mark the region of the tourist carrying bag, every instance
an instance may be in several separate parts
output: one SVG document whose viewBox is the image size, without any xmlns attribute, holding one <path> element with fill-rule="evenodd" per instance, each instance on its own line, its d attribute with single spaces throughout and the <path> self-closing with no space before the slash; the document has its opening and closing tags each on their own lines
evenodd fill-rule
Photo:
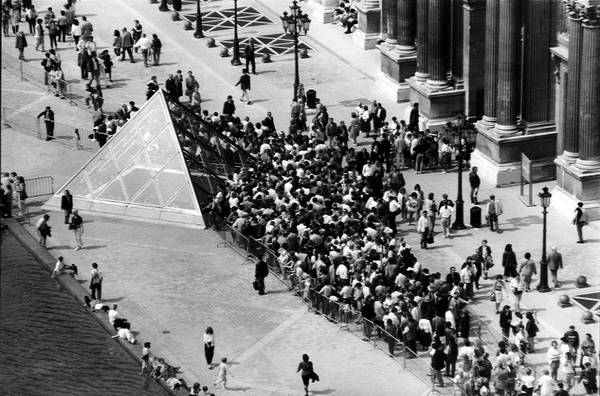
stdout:
<svg viewBox="0 0 600 396">
<path fill-rule="evenodd" d="M 255 290 L 259 290 L 259 283 L 256 279 L 255 282 L 254 280 L 252 284 L 254 289 Z"/>
</svg>

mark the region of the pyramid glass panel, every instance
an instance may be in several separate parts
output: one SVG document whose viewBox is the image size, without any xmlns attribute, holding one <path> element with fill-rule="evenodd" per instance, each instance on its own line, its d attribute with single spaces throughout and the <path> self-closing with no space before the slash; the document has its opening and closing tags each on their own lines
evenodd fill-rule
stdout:
<svg viewBox="0 0 600 396">
<path fill-rule="evenodd" d="M 155 179 L 158 189 L 162 198 L 163 202 L 168 202 L 187 182 L 182 161 L 179 157 L 176 157 L 167 165 Z"/>
<path fill-rule="evenodd" d="M 178 155 L 178 148 L 177 139 L 172 126 L 168 125 L 145 149 L 147 155 L 154 174 L 158 174 L 163 167 L 175 156 Z"/>
<path fill-rule="evenodd" d="M 85 174 L 82 172 L 75 177 L 71 182 L 68 189 L 71 194 L 76 197 L 85 198 L 91 198 L 91 194 Z"/>
<path fill-rule="evenodd" d="M 196 206 L 194 203 L 192 190 L 190 186 L 186 185 L 177 195 L 172 201 L 167 204 L 168 207 L 179 209 L 188 210 L 197 210 Z"/>
<path fill-rule="evenodd" d="M 153 181 L 149 185 L 140 192 L 131 202 L 143 205 L 162 206 L 157 190 Z"/>
<path fill-rule="evenodd" d="M 131 198 L 135 196 L 151 179 L 153 175 L 150 169 L 145 153 L 142 152 L 128 164 L 126 168 L 121 171 L 120 174 L 124 184 L 127 196 Z"/>
<path fill-rule="evenodd" d="M 128 133 L 121 133 L 121 131 L 112 138 L 110 147 L 119 169 L 123 169 L 128 162 L 133 158 L 142 150 L 143 146 L 135 127 L 132 123 Z"/>
<path fill-rule="evenodd" d="M 97 198 L 100 200 L 105 200 L 123 202 L 127 201 L 120 178 L 115 178 L 102 192 Z"/>
<path fill-rule="evenodd" d="M 144 107 L 144 111 L 138 113 L 134 119 L 135 123 L 144 143 L 146 144 L 156 136 L 158 131 L 161 131 L 169 122 L 170 118 L 160 100 L 150 100 Z"/>
<path fill-rule="evenodd" d="M 106 186 L 109 182 L 117 176 L 118 172 L 116 165 L 113 163 L 112 159 L 109 154 L 109 156 L 103 158 L 99 158 L 98 162 L 96 166 L 90 169 L 88 173 L 88 178 L 91 186 L 92 192 L 92 196 L 95 198 Z M 105 150 L 104 152 L 109 152 Z"/>
</svg>

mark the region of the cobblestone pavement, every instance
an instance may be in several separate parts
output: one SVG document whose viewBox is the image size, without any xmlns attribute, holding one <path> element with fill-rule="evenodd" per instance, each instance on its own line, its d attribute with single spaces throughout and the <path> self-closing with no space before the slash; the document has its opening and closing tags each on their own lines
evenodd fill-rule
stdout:
<svg viewBox="0 0 600 396">
<path fill-rule="evenodd" d="M 311 386 L 315 394 L 392 395 L 409 388 L 414 395 L 428 393 L 427 383 L 402 370 L 384 354 L 312 313 L 296 298 L 286 293 L 281 283 L 269 276 L 267 283 L 270 294 L 258 297 L 251 289 L 253 267 L 229 249 L 216 247 L 220 239 L 212 232 L 175 228 L 86 215 L 85 250 L 74 252 L 71 234 L 60 224 L 61 214 L 52 212 L 52 222 L 55 227 L 49 250 L 55 256 L 62 255 L 82 268 L 81 280 L 87 280 L 90 262 L 97 261 L 105 273 L 105 299 L 119 303 L 120 311 L 131 320 L 142 341 L 152 341 L 154 353 L 183 368 L 186 380 L 209 384 L 214 373 L 206 369 L 202 349 L 202 333 L 207 325 L 216 330 L 216 359 L 225 356 L 234 362 L 229 385 L 235 390 L 218 394 L 236 393 L 252 395 L 302 394 L 301 382 L 294 372 L 302 352 L 309 354 L 323 380 Z M 115 103 L 130 101 L 143 102 L 146 81 L 154 74 L 161 80 L 177 69 L 193 70 L 200 82 L 205 108 L 218 111 L 226 96 L 237 92 L 234 85 L 241 71 L 229 65 L 230 58 L 219 58 L 217 49 L 210 49 L 182 29 L 182 22 L 171 22 L 169 13 L 162 13 L 142 0 L 123 1 L 79 2 L 77 8 L 92 20 L 100 49 L 110 49 L 113 29 L 132 26 L 133 18 L 139 18 L 147 32 L 157 32 L 163 43 L 162 66 L 144 69 L 138 55 L 136 64 L 116 62 L 114 83 L 104 94 Z M 403 117 L 404 107 L 387 100 L 374 86 L 377 52 L 356 50 L 339 28 L 315 22 L 306 40 L 316 49 L 308 60 L 301 60 L 301 76 L 307 88 L 315 87 L 335 119 L 346 119 L 357 101 L 381 100 L 391 116 Z M 573 280 L 580 274 L 586 274 L 593 290 L 598 290 L 600 279 L 597 264 L 600 251 L 600 234 L 596 223 L 585 230 L 587 244 L 575 244 L 575 228 L 551 207 L 548 216 L 548 246 L 557 245 L 565 258 L 565 269 L 559 274 L 564 286 L 548 294 L 526 293 L 523 299 L 523 307 L 537 310 L 541 326 L 538 353 L 528 356 L 527 361 L 539 368 L 545 363 L 545 348 L 572 323 L 583 333 L 598 334 L 598 324 L 584 325 L 580 322 L 581 310 L 576 307 L 561 309 L 556 305 L 559 294 L 577 295 Z M 519 258 L 528 250 L 538 263 L 541 256 L 541 207 L 527 208 L 518 200 L 518 187 L 496 189 L 484 183 L 480 193 L 481 202 L 493 191 L 504 203 L 506 213 L 500 219 L 501 232 L 495 234 L 484 228 L 454 232 L 452 239 L 437 238 L 430 250 L 419 250 L 417 232 L 404 224 L 399 228 L 425 268 L 445 273 L 450 265 L 458 266 L 483 238 L 489 239 L 497 264 L 490 275 L 500 272 L 500 254 L 507 243 L 512 243 Z M 70 147 L 42 141 L 11 128 L 2 128 L 2 171 L 15 171 L 28 177 L 55 176 L 55 188 L 67 181 L 93 154 L 89 151 L 71 151 Z M 274 64 L 257 64 L 259 75 L 253 77 L 253 106 L 238 104 L 238 114 L 259 121 L 269 109 L 281 129 L 288 115 L 294 59 L 288 55 L 274 58 Z M 73 106 L 2 72 L 2 107 L 35 115 L 50 104 L 65 123 L 90 127 L 91 113 L 80 106 Z M 456 195 L 456 173 L 426 173 L 419 176 L 408 170 L 404 174 L 410 188 L 418 182 L 426 193 Z M 491 332 L 486 331 L 487 342 L 493 342 L 498 323 L 491 302 L 487 301 L 492 282 L 486 281 L 471 305 L 481 321 L 490 325 Z M 288 6 L 275 0 L 247 1 L 273 19 Z M 67 76 L 78 76 L 72 45 L 60 50 Z M 13 39 L 3 39 L 3 58 L 12 59 Z M 243 34 L 271 34 L 277 26 L 255 27 Z M 40 63 L 41 53 L 34 53 L 31 45 L 26 54 L 32 63 Z M 218 8 L 221 2 L 207 3 L 205 10 Z M 55 4 L 40 0 L 39 9 Z M 32 204 L 36 217 L 45 212 Z M 112 12 L 110 19 L 103 18 L 108 7 Z M 534 185 L 535 192 L 544 185 Z"/>
</svg>

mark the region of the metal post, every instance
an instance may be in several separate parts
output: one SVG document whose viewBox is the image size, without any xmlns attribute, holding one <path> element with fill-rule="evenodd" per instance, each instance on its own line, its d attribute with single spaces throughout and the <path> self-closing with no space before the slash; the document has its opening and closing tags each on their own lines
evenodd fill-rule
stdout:
<svg viewBox="0 0 600 396">
<path fill-rule="evenodd" d="M 239 47 L 238 28 L 237 17 L 238 15 L 237 0 L 234 0 L 234 33 L 233 54 L 233 58 L 230 63 L 234 66 L 239 66 L 242 64 L 240 60 Z"/>
<path fill-rule="evenodd" d="M 547 208 L 545 205 L 543 208 L 543 226 L 542 253 L 542 257 L 540 263 L 540 282 L 537 288 L 538 291 L 542 293 L 550 292 L 551 290 L 548 285 L 548 264 L 546 252 L 546 247 L 547 221 Z"/>
<path fill-rule="evenodd" d="M 293 97 L 293 101 L 296 102 L 298 98 L 299 76 L 299 63 L 298 42 L 298 36 L 297 32 L 293 32 L 294 42 L 295 67 L 294 93 Z"/>
<path fill-rule="evenodd" d="M 463 128 L 459 126 L 459 138 L 458 153 L 457 157 L 458 161 L 458 190 L 456 202 L 456 219 L 452 226 L 455 230 L 463 230 L 467 228 L 464 223 L 464 203 L 462 191 L 462 173 L 463 165 L 462 144 Z"/>
<path fill-rule="evenodd" d="M 200 0 L 197 0 L 196 21 L 196 30 L 194 34 L 194 37 L 199 38 L 204 38 L 202 22 L 202 18 L 200 6 Z"/>
<path fill-rule="evenodd" d="M 69 104 L 72 106 L 77 106 L 77 104 L 74 100 L 73 102 L 72 88 L 71 84 L 68 84 L 69 92 Z"/>
<path fill-rule="evenodd" d="M 159 7 L 159 10 L 164 12 L 169 11 L 168 4 L 167 5 L 167 0 L 161 0 L 161 3 Z"/>
</svg>

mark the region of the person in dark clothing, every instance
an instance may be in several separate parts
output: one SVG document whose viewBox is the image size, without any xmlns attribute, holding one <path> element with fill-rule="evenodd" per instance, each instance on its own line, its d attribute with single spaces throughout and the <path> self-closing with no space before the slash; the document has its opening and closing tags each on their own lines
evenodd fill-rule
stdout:
<svg viewBox="0 0 600 396">
<path fill-rule="evenodd" d="M 506 341 L 508 341 L 510 333 L 511 324 L 512 318 L 512 313 L 509 305 L 505 305 L 502 311 L 501 311 L 499 320 L 500 322 L 500 326 L 502 330 L 503 338 Z"/>
<path fill-rule="evenodd" d="M 255 277 L 258 284 L 259 285 L 258 292 L 259 295 L 264 295 L 265 293 L 265 277 L 267 277 L 269 273 L 269 269 L 267 264 L 265 261 L 261 260 L 259 261 L 258 261 L 255 267 Z"/>
<path fill-rule="evenodd" d="M 441 350 L 442 346 L 441 344 L 436 342 L 432 346 L 433 352 L 431 360 L 432 378 L 432 383 L 435 387 L 435 381 L 438 380 L 440 387 L 444 387 L 443 377 L 441 371 L 445 366 L 446 354 Z"/>
<path fill-rule="evenodd" d="M 240 85 L 240 87 L 242 91 L 242 95 L 240 99 L 241 101 L 248 100 L 247 104 L 250 105 L 251 103 L 248 92 L 251 88 L 251 83 L 250 76 L 247 69 L 243 69 L 243 73 L 239 80 L 235 85 L 236 86 Z"/>
<path fill-rule="evenodd" d="M 226 102 L 224 102 L 222 114 L 226 115 L 228 117 L 226 118 L 231 118 L 235 113 L 236 109 L 235 104 L 231 95 L 229 95 Z"/>
<path fill-rule="evenodd" d="M 176 82 L 172 74 L 169 74 L 169 76 L 165 82 L 165 88 L 170 97 L 174 100 L 177 100 L 177 91 Z"/>
<path fill-rule="evenodd" d="M 414 102 L 413 107 L 413 108 L 410 113 L 409 120 L 409 130 L 416 131 L 420 130 L 419 129 L 419 104 Z"/>
<path fill-rule="evenodd" d="M 61 210 L 63 211 L 64 215 L 64 222 L 65 224 L 69 224 L 69 222 L 73 207 L 73 197 L 70 193 L 69 190 L 65 190 L 61 198 Z"/>
<path fill-rule="evenodd" d="M 244 55 L 246 62 L 246 69 L 250 71 L 249 65 L 253 66 L 252 67 L 252 74 L 256 74 L 255 56 L 255 52 L 253 40 L 254 39 L 250 38 L 244 49 Z"/>
<path fill-rule="evenodd" d="M 469 181 L 471 188 L 470 196 L 472 205 L 473 204 L 478 204 L 478 200 L 477 198 L 481 181 L 477 173 L 478 168 L 474 166 L 473 168 L 472 166 L 472 171 L 469 175 Z"/>
<path fill-rule="evenodd" d="M 46 128 L 46 141 L 49 141 L 53 139 L 54 125 L 55 121 L 54 120 L 54 112 L 52 111 L 50 106 L 47 106 L 45 110 L 40 113 L 37 117 L 38 119 L 43 116 L 44 116 L 44 120 Z"/>
</svg>

